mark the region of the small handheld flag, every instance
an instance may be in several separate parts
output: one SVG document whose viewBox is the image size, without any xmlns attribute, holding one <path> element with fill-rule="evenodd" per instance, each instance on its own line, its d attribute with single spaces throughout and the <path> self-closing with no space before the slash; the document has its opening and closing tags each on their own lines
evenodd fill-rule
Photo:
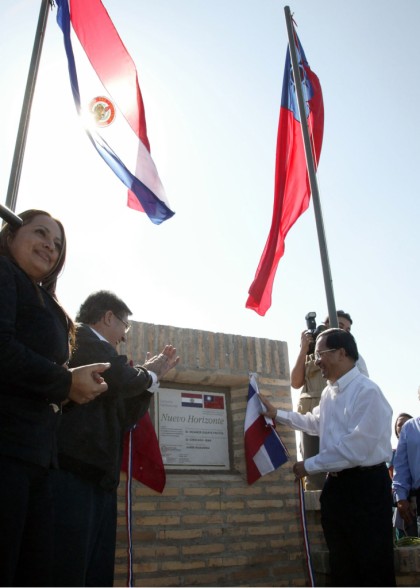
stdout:
<svg viewBox="0 0 420 588">
<path fill-rule="evenodd" d="M 151 156 L 142 97 L 139 86 L 136 67 L 120 38 L 101 0 L 56 0 L 58 6 L 57 21 L 63 33 L 72 90 L 77 111 L 84 121 L 86 133 L 99 154 L 129 190 L 127 203 L 129 207 L 145 212 L 153 223 L 158 224 L 172 217 L 174 213 L 169 207 L 162 184 Z"/>
<path fill-rule="evenodd" d="M 257 269 L 254 280 L 250 288 L 246 306 L 263 316 L 270 307 L 273 284 L 278 264 L 285 251 L 285 239 L 289 230 L 309 205 L 311 189 L 307 170 L 304 143 L 302 135 L 298 104 L 289 48 L 286 57 L 277 141 L 274 199 L 272 222 L 268 238 Z M 311 71 L 302 46 L 296 33 L 293 28 L 296 49 L 303 88 L 305 96 L 306 112 L 315 167 L 318 163 L 322 145 L 324 121 L 324 112 L 322 92 L 318 77 Z"/>
<path fill-rule="evenodd" d="M 126 432 L 124 436 L 124 443 L 123 456 L 121 470 L 125 472 L 131 471 L 131 475 L 138 481 L 159 493 L 163 492 L 166 482 L 166 475 L 161 453 L 158 439 L 152 422 L 149 414 L 147 411 L 135 427 Z"/>
<path fill-rule="evenodd" d="M 261 477 L 273 471 L 285 463 L 288 459 L 288 452 L 280 437 L 275 430 L 273 421 L 261 415 L 261 411 L 266 410 L 259 397 L 259 393 L 255 375 L 251 373 L 248 393 L 248 397 L 244 429 L 245 456 L 247 469 L 247 478 L 248 484 L 251 484 Z"/>
</svg>

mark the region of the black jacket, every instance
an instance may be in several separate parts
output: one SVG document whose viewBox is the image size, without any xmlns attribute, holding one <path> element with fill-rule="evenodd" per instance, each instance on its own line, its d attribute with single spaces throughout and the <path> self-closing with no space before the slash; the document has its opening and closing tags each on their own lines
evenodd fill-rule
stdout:
<svg viewBox="0 0 420 588">
<path fill-rule="evenodd" d="M 68 359 L 69 348 L 67 320 L 63 311 L 54 299 L 32 281 L 19 267 L 6 257 L 0 255 L 0 454 L 20 459 L 46 467 L 56 464 L 56 429 L 60 413 L 54 411 L 52 404 L 59 405 L 69 394 L 71 383 L 71 374 L 63 365 Z"/>
<path fill-rule="evenodd" d="M 134 425 L 148 410 L 152 394 L 146 390 L 152 385 L 152 379 L 147 370 L 138 366 L 132 368 L 127 362 L 127 357 L 119 354 L 112 345 L 102 340 L 86 325 L 79 325 L 77 329 L 75 347 L 70 363 L 70 367 L 99 362 L 111 362 L 111 367 L 102 374 L 108 384 L 108 390 L 86 405 L 77 405 L 70 403 L 64 407 L 58 436 L 60 468 L 70 471 L 97 483 L 105 489 L 113 490 L 118 486 L 122 453 L 124 432 Z"/>
</svg>

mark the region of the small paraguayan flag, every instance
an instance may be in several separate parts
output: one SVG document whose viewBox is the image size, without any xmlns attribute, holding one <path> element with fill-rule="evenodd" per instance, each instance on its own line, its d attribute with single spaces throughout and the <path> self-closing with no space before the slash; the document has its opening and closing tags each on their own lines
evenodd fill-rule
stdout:
<svg viewBox="0 0 420 588">
<path fill-rule="evenodd" d="M 181 393 L 181 402 L 183 407 L 194 407 L 203 408 L 203 396 L 202 394 L 194 393 Z"/>
<path fill-rule="evenodd" d="M 259 393 L 255 375 L 251 373 L 248 394 L 248 399 L 245 419 L 244 432 L 245 455 L 247 470 L 247 478 L 248 484 L 252 484 L 262 476 L 272 472 L 288 460 L 288 452 L 280 437 L 275 430 L 273 421 L 261 415 L 265 408 L 259 398 Z"/>
</svg>

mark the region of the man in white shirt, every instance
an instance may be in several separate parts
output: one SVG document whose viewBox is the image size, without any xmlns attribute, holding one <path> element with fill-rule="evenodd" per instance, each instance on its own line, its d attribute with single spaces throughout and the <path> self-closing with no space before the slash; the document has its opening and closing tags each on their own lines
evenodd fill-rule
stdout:
<svg viewBox="0 0 420 588">
<path fill-rule="evenodd" d="M 294 464 L 293 469 L 297 481 L 311 473 L 328 472 L 321 496 L 321 520 L 330 555 L 331 581 L 332 586 L 396 586 L 393 559 L 392 510 L 391 482 L 386 465 L 392 454 L 391 439 L 392 409 L 378 386 L 360 372 L 356 364 L 359 357 L 355 340 L 351 334 L 341 329 L 328 329 L 317 337 L 315 351 L 315 360 L 327 382 L 319 404 L 312 413 L 302 414 L 278 410 L 265 398 L 260 397 L 267 409 L 265 414 L 278 422 L 320 437 L 319 454 Z"/>
<path fill-rule="evenodd" d="M 296 389 L 301 388 L 297 409 L 298 413 L 305 414 L 313 410 L 319 403 L 322 392 L 326 385 L 326 380 L 321 376 L 321 371 L 314 358 L 315 340 L 317 335 L 330 327 L 328 315 L 322 324 L 318 325 L 314 332 L 308 329 L 302 332 L 300 350 L 294 366 L 291 371 L 291 386 Z M 304 460 L 319 453 L 319 436 L 301 432 L 300 450 Z M 306 490 L 322 490 L 325 479 L 325 473 L 307 475 L 304 481 Z M 353 322 L 351 316 L 343 310 L 337 310 L 338 327 L 350 333 Z M 369 376 L 365 362 L 360 354 L 356 365 L 364 375 Z"/>
</svg>

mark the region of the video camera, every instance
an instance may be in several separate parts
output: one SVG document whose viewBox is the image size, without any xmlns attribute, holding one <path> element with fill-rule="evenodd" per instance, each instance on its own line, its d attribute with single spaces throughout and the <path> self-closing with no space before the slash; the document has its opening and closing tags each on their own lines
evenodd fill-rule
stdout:
<svg viewBox="0 0 420 588">
<path fill-rule="evenodd" d="M 313 338 L 313 342 L 311 343 L 308 350 L 307 355 L 313 354 L 315 350 L 315 342 L 318 335 L 322 332 L 328 328 L 324 324 L 316 325 L 316 312 L 308 312 L 305 317 L 307 328 L 307 332 L 311 334 Z"/>
</svg>

